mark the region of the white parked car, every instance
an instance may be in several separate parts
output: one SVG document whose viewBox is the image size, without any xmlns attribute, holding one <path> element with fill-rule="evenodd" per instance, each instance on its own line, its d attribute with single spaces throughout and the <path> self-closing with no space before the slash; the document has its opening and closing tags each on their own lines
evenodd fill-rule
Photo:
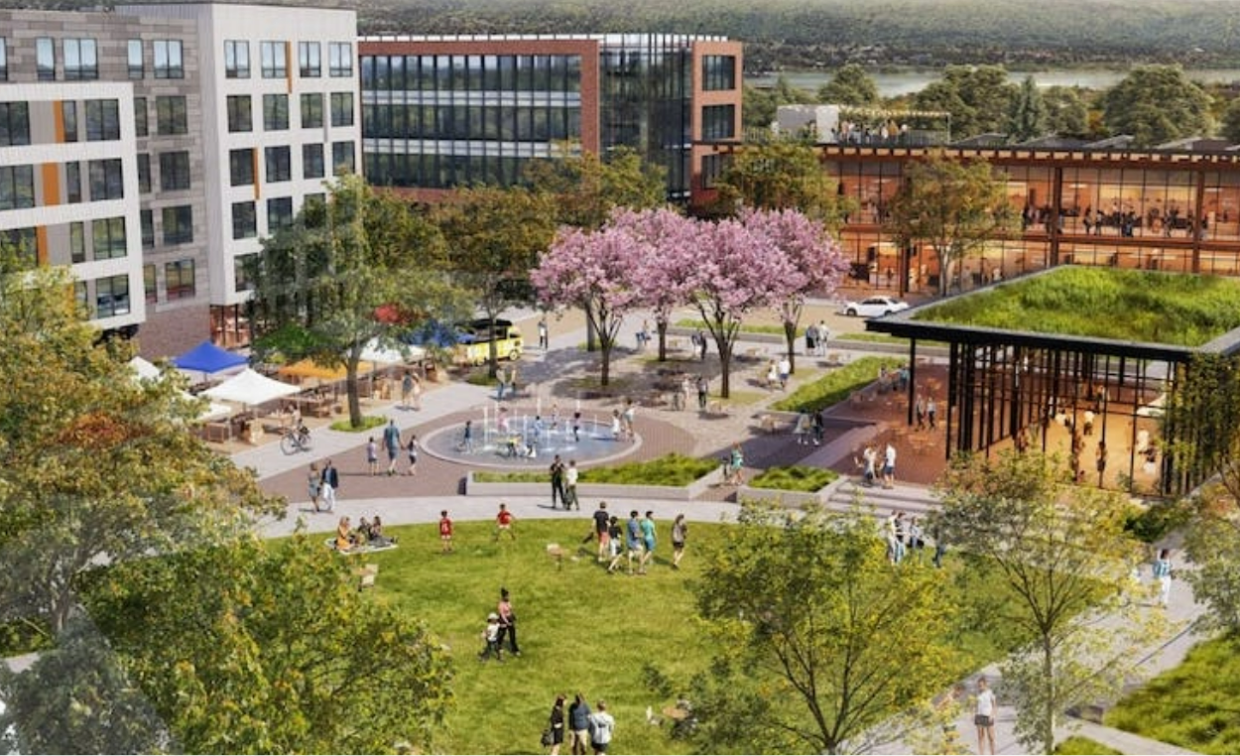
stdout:
<svg viewBox="0 0 1240 756">
<path fill-rule="evenodd" d="M 882 296 L 873 296 L 858 302 L 846 301 L 840 311 L 849 316 L 869 318 L 879 317 L 909 308 L 907 303 L 893 298 Z"/>
</svg>

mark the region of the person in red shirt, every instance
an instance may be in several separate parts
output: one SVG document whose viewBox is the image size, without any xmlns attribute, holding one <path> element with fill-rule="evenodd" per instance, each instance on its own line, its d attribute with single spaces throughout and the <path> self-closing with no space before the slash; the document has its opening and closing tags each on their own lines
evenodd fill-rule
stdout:
<svg viewBox="0 0 1240 756">
<path fill-rule="evenodd" d="M 499 508 L 496 519 L 497 527 L 494 540 L 498 541 L 501 534 L 507 533 L 515 542 L 516 536 L 512 528 L 512 524 L 515 519 L 511 512 L 506 508 L 506 504 L 501 502 Z"/>
<path fill-rule="evenodd" d="M 452 541 L 453 535 L 453 521 L 449 518 L 447 509 L 441 512 L 441 518 L 439 522 L 439 532 L 441 540 L 442 552 L 447 553 L 453 551 Z"/>
</svg>

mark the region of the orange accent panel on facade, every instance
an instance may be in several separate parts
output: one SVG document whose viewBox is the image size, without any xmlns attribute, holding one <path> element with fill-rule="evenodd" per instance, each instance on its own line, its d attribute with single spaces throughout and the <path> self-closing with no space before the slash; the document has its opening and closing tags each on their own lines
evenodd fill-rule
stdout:
<svg viewBox="0 0 1240 756">
<path fill-rule="evenodd" d="M 295 61 L 292 55 L 292 41 L 285 41 L 286 85 L 287 93 L 291 95 L 294 90 L 293 77 L 293 73 Z"/>
<path fill-rule="evenodd" d="M 257 148 L 251 148 L 252 174 L 254 180 L 253 184 L 254 190 L 254 198 L 256 201 L 261 199 L 261 183 L 259 180 L 259 169 Z"/>
<path fill-rule="evenodd" d="M 43 195 L 41 203 L 44 206 L 53 206 L 61 204 L 61 194 L 60 165 L 56 163 L 43 163 L 40 167 Z"/>
<path fill-rule="evenodd" d="M 39 267 L 48 265 L 48 252 L 49 246 L 47 229 L 46 226 L 38 226 L 36 229 L 36 256 Z"/>
<path fill-rule="evenodd" d="M 60 144 L 65 143 L 65 126 L 64 122 L 62 101 L 54 100 L 51 104 L 53 118 L 55 143 Z"/>
</svg>

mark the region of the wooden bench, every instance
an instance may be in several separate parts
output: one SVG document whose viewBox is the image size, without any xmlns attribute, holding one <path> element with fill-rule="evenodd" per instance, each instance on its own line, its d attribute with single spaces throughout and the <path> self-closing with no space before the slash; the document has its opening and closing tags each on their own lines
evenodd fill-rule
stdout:
<svg viewBox="0 0 1240 756">
<path fill-rule="evenodd" d="M 359 592 L 367 588 L 374 588 L 376 579 L 380 566 L 376 563 L 368 563 L 357 571 L 359 579 L 358 588 Z"/>
</svg>

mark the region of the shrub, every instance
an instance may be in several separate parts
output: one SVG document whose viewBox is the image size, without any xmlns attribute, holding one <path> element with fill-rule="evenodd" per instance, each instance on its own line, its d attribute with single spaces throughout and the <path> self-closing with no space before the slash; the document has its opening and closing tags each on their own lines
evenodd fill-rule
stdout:
<svg viewBox="0 0 1240 756">
<path fill-rule="evenodd" d="M 865 357 L 830 372 L 816 381 L 801 386 L 789 396 L 772 405 L 773 409 L 784 411 L 801 411 L 814 412 L 819 409 L 831 406 L 845 400 L 855 391 L 876 380 L 880 367 L 894 368 L 904 364 L 905 360 L 895 357 Z"/>
<path fill-rule="evenodd" d="M 363 416 L 361 425 L 355 427 L 351 426 L 349 418 L 343 418 L 331 423 L 330 429 L 343 432 L 361 432 L 381 426 L 387 423 L 387 418 L 380 416 Z"/>
<path fill-rule="evenodd" d="M 745 333 L 772 334 L 786 336 L 783 325 L 757 324 L 747 324 L 741 323 L 740 332 Z M 694 319 L 680 319 L 673 324 L 677 327 L 681 327 L 708 330 L 705 321 Z M 804 328 L 798 327 L 796 332 L 797 339 L 804 336 Z"/>
<path fill-rule="evenodd" d="M 804 492 L 816 492 L 838 479 L 839 474 L 832 470 L 802 465 L 769 468 L 748 482 L 750 487 L 757 488 Z"/>
<path fill-rule="evenodd" d="M 1153 543 L 1161 539 L 1165 534 L 1186 524 L 1192 515 L 1191 510 L 1185 505 L 1174 502 L 1159 502 L 1144 506 L 1135 506 L 1125 519 L 1124 529 L 1144 543 Z"/>
<path fill-rule="evenodd" d="M 1091 739 L 1081 736 L 1071 736 L 1055 746 L 1054 754 L 1065 756 L 1087 756 L 1092 754 L 1102 756 L 1122 754 L 1122 752 L 1111 748 Z"/>
<path fill-rule="evenodd" d="M 594 468 L 581 471 L 578 483 L 677 486 L 685 486 L 719 467 L 719 461 L 692 458 L 677 454 L 670 454 L 654 460 Z M 521 482 L 550 483 L 549 472 L 474 472 L 474 479 L 479 482 L 494 483 L 510 483 Z"/>
</svg>

